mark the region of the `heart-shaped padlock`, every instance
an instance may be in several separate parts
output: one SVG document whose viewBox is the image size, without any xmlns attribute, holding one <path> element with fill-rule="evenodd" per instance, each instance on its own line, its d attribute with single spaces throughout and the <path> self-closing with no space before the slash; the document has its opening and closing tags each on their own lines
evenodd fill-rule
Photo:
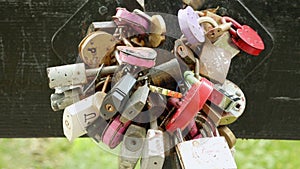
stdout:
<svg viewBox="0 0 300 169">
<path fill-rule="evenodd" d="M 235 30 L 232 28 L 230 29 L 230 33 L 232 36 L 232 41 L 242 50 L 247 53 L 251 55 L 258 56 L 264 49 L 265 48 L 263 40 L 261 38 L 257 32 L 249 26 L 247 25 L 242 25 L 238 23 L 238 22 L 231 18 L 226 16 L 224 16 L 222 20 L 223 23 L 227 22 L 231 22 L 232 24 L 237 30 Z"/>
</svg>

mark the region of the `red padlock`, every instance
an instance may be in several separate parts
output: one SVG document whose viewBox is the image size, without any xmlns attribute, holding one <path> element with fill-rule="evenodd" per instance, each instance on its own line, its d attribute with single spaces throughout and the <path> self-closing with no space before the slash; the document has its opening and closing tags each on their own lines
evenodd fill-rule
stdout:
<svg viewBox="0 0 300 169">
<path fill-rule="evenodd" d="M 195 116 L 202 108 L 205 103 L 213 90 L 213 85 L 211 82 L 204 78 L 201 79 L 201 80 L 193 84 L 192 86 L 184 97 L 181 105 L 174 114 L 169 121 L 166 126 L 166 130 L 172 133 L 173 132 L 178 128 L 182 130 L 184 130 Z"/>
<path fill-rule="evenodd" d="M 232 40 L 236 46 L 237 46 L 242 50 L 247 53 L 251 55 L 258 56 L 265 48 L 264 43 L 261 38 L 256 31 L 251 28 L 250 26 L 246 25 L 242 25 L 238 23 L 238 22 L 231 18 L 226 16 L 225 15 L 222 19 L 222 21 L 223 23 L 230 22 L 233 24 L 231 25 L 237 29 L 238 30 L 234 30 L 233 28 L 230 29 L 230 33 L 232 36 Z"/>
</svg>

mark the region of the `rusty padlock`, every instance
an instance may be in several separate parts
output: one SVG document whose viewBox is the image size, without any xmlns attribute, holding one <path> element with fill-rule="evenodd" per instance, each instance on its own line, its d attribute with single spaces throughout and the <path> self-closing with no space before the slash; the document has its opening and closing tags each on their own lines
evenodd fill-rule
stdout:
<svg viewBox="0 0 300 169">
<path fill-rule="evenodd" d="M 242 50 L 247 53 L 251 55 L 258 56 L 265 48 L 263 40 L 261 38 L 257 32 L 249 26 L 247 25 L 242 25 L 238 23 L 238 22 L 231 18 L 224 15 L 222 23 L 229 22 L 233 23 L 231 24 L 238 30 L 234 30 L 233 28 L 230 29 L 230 33 L 232 36 L 232 41 Z"/>
</svg>

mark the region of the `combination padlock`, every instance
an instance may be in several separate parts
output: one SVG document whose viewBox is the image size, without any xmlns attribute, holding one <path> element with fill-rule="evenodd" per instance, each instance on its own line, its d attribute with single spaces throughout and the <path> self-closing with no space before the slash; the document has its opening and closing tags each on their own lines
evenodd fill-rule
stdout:
<svg viewBox="0 0 300 169">
<path fill-rule="evenodd" d="M 247 25 L 242 25 L 233 19 L 229 17 L 224 16 L 223 19 L 223 23 L 227 22 L 231 22 L 232 24 L 237 30 L 235 30 L 232 28 L 230 29 L 230 33 L 232 36 L 232 40 L 234 43 L 236 45 L 242 50 L 247 53 L 251 55 L 258 56 L 264 49 L 264 43 L 258 33 L 249 26 Z"/>
<path fill-rule="evenodd" d="M 164 140 L 164 135 L 162 131 L 158 129 L 157 122 L 156 120 L 150 122 L 150 129 L 148 129 L 142 156 L 141 163 L 141 168 L 144 169 L 162 169 L 164 162 L 165 158 Z"/>
<path fill-rule="evenodd" d="M 100 107 L 106 94 L 103 92 L 98 92 L 93 95 L 80 101 L 65 108 L 63 115 L 63 128 L 64 134 L 67 138 L 69 141 L 73 141 L 76 138 L 85 134 L 86 134 L 86 127 L 90 125 L 92 122 L 98 118 L 100 113 L 99 112 Z"/>
<path fill-rule="evenodd" d="M 132 47 L 122 46 L 118 46 L 117 48 L 120 52 L 120 54 L 118 56 L 117 60 L 121 61 L 121 63 L 125 62 L 126 63 L 136 66 L 142 67 L 149 68 L 153 67 L 155 64 L 157 54 L 155 50 L 151 48 L 143 47 Z"/>
<path fill-rule="evenodd" d="M 142 153 L 143 148 L 145 140 L 146 130 L 144 127 L 136 126 L 138 125 L 131 124 L 128 128 L 124 136 L 124 137 L 123 141 L 121 145 L 121 151 L 119 157 L 119 169 L 134 169 Z"/>
<path fill-rule="evenodd" d="M 128 11 L 124 8 L 117 8 L 117 10 L 116 15 L 111 18 L 113 18 L 115 23 L 119 26 L 128 26 L 135 30 L 139 35 L 142 35 L 148 32 L 150 25 L 148 21 L 144 18 L 140 16 L 135 13 L 132 13 Z"/>
<path fill-rule="evenodd" d="M 189 123 L 202 108 L 205 103 L 210 95 L 213 89 L 212 84 L 211 82 L 204 78 L 201 78 L 200 82 L 199 80 L 195 78 L 193 73 L 187 70 L 184 74 L 186 81 L 187 81 L 192 85 L 191 87 L 183 98 L 183 99 L 182 103 L 180 107 L 173 115 L 169 121 L 166 125 L 166 130 L 170 132 L 173 132 L 178 128 L 182 130 L 187 127 Z"/>
<path fill-rule="evenodd" d="M 121 116 L 120 121 L 124 123 L 132 120 L 140 113 L 146 104 L 146 103 L 148 96 L 150 90 L 149 89 L 148 84 L 145 84 L 145 85 L 138 88 L 130 97 L 125 106 L 123 111 L 121 112 Z"/>
<path fill-rule="evenodd" d="M 107 94 L 105 97 L 100 109 L 100 114 L 103 118 L 107 120 L 111 118 L 118 112 L 122 112 L 123 109 L 129 97 L 131 90 L 135 84 L 136 83 L 136 79 L 131 75 L 130 74 L 126 74 L 117 82 Z"/>
<path fill-rule="evenodd" d="M 111 120 L 110 124 L 106 126 L 105 130 L 104 130 L 101 139 L 102 137 L 102 142 L 107 145 L 110 149 L 113 149 L 121 143 L 123 139 L 123 137 L 126 131 L 131 123 L 131 121 L 125 122 L 127 123 L 122 123 L 120 120 L 120 115 L 117 116 L 117 117 Z"/>
<path fill-rule="evenodd" d="M 84 63 L 88 65 L 90 68 L 94 68 L 99 67 L 103 62 L 105 65 L 109 65 L 111 60 L 110 56 L 113 51 L 114 51 L 115 47 L 118 42 L 117 39 L 115 39 L 113 35 L 102 31 L 97 31 L 89 34 L 81 41 L 78 48 L 79 52 L 79 54 Z"/>
<path fill-rule="evenodd" d="M 180 9 L 178 13 L 178 19 L 180 28 L 184 36 L 187 40 L 189 44 L 193 46 L 198 44 L 202 44 L 205 40 L 205 36 L 203 28 L 199 25 L 198 21 L 199 17 L 195 12 L 192 7 L 188 6 L 184 9 Z"/>
</svg>

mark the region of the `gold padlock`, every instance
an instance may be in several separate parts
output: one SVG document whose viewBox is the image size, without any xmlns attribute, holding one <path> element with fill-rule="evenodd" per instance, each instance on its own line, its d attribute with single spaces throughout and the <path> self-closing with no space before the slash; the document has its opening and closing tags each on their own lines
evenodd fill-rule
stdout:
<svg viewBox="0 0 300 169">
<path fill-rule="evenodd" d="M 117 41 L 114 37 L 114 36 L 108 33 L 101 31 L 97 31 L 89 34 L 83 39 L 79 45 L 79 54 L 84 63 L 90 67 L 90 68 L 94 68 L 99 67 L 100 64 L 104 63 L 105 65 L 109 65 L 110 63 L 110 56 L 111 54 L 114 50 L 117 43 Z"/>
</svg>

